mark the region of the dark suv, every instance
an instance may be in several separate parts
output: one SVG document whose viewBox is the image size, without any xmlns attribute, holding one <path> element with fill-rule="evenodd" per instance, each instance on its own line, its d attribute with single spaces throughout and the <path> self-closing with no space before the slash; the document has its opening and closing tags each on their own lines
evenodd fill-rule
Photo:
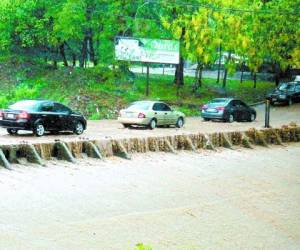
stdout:
<svg viewBox="0 0 300 250">
<path fill-rule="evenodd" d="M 298 81 L 294 81 L 292 82 L 282 83 L 271 93 L 265 97 L 270 101 L 271 105 L 272 105 L 276 103 L 285 103 L 289 105 L 291 105 L 295 102 L 299 102 L 300 100 L 300 82 Z"/>
<path fill-rule="evenodd" d="M 44 100 L 23 100 L 25 101 L 20 101 L 12 105 L 7 109 L 3 110 L 0 110 L 0 126 L 6 128 L 9 134 L 16 134 L 20 130 L 28 130 L 32 131 L 37 136 L 43 136 L 46 131 L 57 133 L 60 131 L 71 131 L 76 134 L 82 134 L 86 128 L 87 124 L 86 120 L 80 113 L 72 111 L 72 110 L 62 104 L 55 102 Z"/>
</svg>

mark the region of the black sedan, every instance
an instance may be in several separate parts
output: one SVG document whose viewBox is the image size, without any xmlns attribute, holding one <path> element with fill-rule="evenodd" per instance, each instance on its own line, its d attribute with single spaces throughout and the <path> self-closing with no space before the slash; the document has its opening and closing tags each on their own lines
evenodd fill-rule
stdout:
<svg viewBox="0 0 300 250">
<path fill-rule="evenodd" d="M 256 118 L 256 111 L 240 100 L 231 98 L 216 98 L 211 101 L 207 104 L 203 106 L 202 107 L 202 111 L 201 115 L 205 121 L 214 120 L 212 119 L 222 120 L 230 122 L 237 121 L 254 121 Z"/>
<path fill-rule="evenodd" d="M 49 131 L 53 133 L 57 133 L 60 131 L 71 131 L 76 134 L 82 134 L 86 128 L 87 125 L 86 120 L 80 113 L 72 111 L 72 110 L 62 104 L 55 102 L 44 100 L 23 100 L 25 101 L 20 101 L 12 105 L 7 109 L 3 110 L 0 110 L 0 126 L 7 129 L 8 134 L 17 134 L 19 130 L 27 130 L 32 131 L 37 136 L 43 136 L 46 131 Z"/>
<path fill-rule="evenodd" d="M 291 105 L 295 102 L 300 102 L 300 83 L 299 81 L 295 81 L 293 82 L 281 83 L 275 90 L 266 97 L 270 102 L 271 104 L 272 105 L 276 103 L 284 103 L 290 105 Z"/>
</svg>

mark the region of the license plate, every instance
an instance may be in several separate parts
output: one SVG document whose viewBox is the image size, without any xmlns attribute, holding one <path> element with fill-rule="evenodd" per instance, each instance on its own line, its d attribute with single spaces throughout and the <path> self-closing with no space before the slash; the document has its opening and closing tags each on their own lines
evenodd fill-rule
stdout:
<svg viewBox="0 0 300 250">
<path fill-rule="evenodd" d="M 218 111 L 215 109 L 207 109 L 207 112 L 212 113 L 216 113 Z"/>
<path fill-rule="evenodd" d="M 9 119 L 15 119 L 15 115 L 13 114 L 7 114 L 6 118 L 7 117 Z"/>
<path fill-rule="evenodd" d="M 276 101 L 277 99 L 276 98 L 272 98 L 272 101 Z"/>
</svg>

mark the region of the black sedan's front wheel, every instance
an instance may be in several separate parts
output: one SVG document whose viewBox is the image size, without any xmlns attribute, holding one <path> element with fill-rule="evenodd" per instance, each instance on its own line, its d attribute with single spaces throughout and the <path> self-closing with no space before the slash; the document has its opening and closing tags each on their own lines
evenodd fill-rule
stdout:
<svg viewBox="0 0 300 250">
<path fill-rule="evenodd" d="M 7 132 L 11 135 L 16 135 L 18 132 L 18 130 L 16 129 L 7 129 Z"/>
<path fill-rule="evenodd" d="M 78 121 L 79 122 L 76 122 L 74 126 L 73 133 L 78 134 L 76 135 L 81 135 L 84 131 L 84 126 L 82 122 Z"/>
<path fill-rule="evenodd" d="M 39 124 L 36 124 L 33 130 L 33 132 L 36 136 L 40 137 L 44 135 L 45 133 L 45 128 L 43 124 L 41 123 L 37 123 Z"/>
</svg>

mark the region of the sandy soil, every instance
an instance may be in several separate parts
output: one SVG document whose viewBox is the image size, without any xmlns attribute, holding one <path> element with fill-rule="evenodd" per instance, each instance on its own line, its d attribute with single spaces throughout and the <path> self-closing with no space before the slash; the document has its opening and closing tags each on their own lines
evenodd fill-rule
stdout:
<svg viewBox="0 0 300 250">
<path fill-rule="evenodd" d="M 132 249 L 136 243 L 143 242 L 157 249 L 272 249 L 300 249 L 300 144 L 293 144 L 287 147 L 258 148 L 254 150 L 220 150 L 216 152 L 203 152 L 199 154 L 188 152 L 181 152 L 175 155 L 162 153 L 134 155 L 132 162 L 113 157 L 105 162 L 98 160 L 85 161 L 75 165 L 64 162 L 49 162 L 47 167 L 25 166 L 15 165 L 15 171 L 0 170 L 0 249 L 91 249 Z"/>
<path fill-rule="evenodd" d="M 0 128 L 0 144 L 4 144 L 19 143 L 25 141 L 38 143 L 39 142 L 45 142 L 54 141 L 55 139 L 59 139 L 67 141 L 84 138 L 92 139 L 117 138 L 144 136 L 161 136 L 179 134 L 187 134 L 200 132 L 203 133 L 207 133 L 219 131 L 229 131 L 246 130 L 254 127 L 260 129 L 264 127 L 264 105 L 256 107 L 258 116 L 256 122 L 235 122 L 231 124 L 227 123 L 211 121 L 212 122 L 203 122 L 200 117 L 188 118 L 183 129 L 171 128 L 158 128 L 153 131 L 143 128 L 139 128 L 125 129 L 115 120 L 89 121 L 87 130 L 83 135 L 79 136 L 71 134 L 48 135 L 41 138 L 37 138 L 32 135 L 32 133 L 25 133 L 21 132 L 21 135 L 11 136 L 7 134 L 6 130 Z M 295 104 L 291 106 L 277 106 L 272 108 L 271 115 L 271 126 L 278 127 L 292 122 L 300 123 L 300 104 Z"/>
</svg>

